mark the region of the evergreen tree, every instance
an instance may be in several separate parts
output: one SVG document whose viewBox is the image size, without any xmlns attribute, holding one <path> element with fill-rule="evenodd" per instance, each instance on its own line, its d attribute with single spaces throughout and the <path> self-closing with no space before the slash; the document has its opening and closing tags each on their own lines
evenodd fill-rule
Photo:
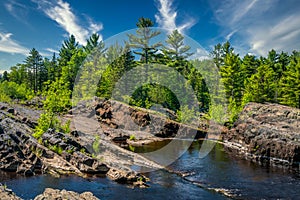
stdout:
<svg viewBox="0 0 300 200">
<path fill-rule="evenodd" d="M 28 75 L 30 82 L 30 88 L 36 93 L 40 90 L 42 89 L 42 85 L 44 72 L 43 67 L 43 61 L 42 57 L 39 53 L 34 47 L 29 53 L 29 56 L 26 58 L 25 63 L 28 70 Z"/>
<path fill-rule="evenodd" d="M 191 48 L 190 46 L 186 45 L 184 45 L 184 36 L 177 31 L 179 30 L 175 30 L 169 35 L 168 36 L 168 40 L 167 38 L 166 42 L 168 45 L 168 47 L 164 47 L 164 53 L 174 60 L 182 60 L 187 58 L 193 54 L 188 52 Z"/>
<path fill-rule="evenodd" d="M 257 102 L 261 103 L 266 102 L 273 102 L 275 101 L 276 81 L 276 74 L 272 68 L 267 64 L 263 64 L 257 68 L 257 73 L 253 75 L 247 80 L 245 85 L 246 85 L 244 97 L 244 102 L 246 103 L 251 101 L 253 102 Z"/>
<path fill-rule="evenodd" d="M 76 53 L 78 49 L 78 43 L 75 38 L 74 35 L 72 35 L 68 38 L 69 39 L 64 41 L 61 48 L 59 52 L 59 57 L 61 57 L 57 60 L 59 61 L 58 68 L 59 69 L 57 70 L 60 78 L 62 71 L 62 69 L 65 65 L 66 66 L 71 59 L 74 54 L 76 54 Z"/>
<path fill-rule="evenodd" d="M 104 49 L 104 45 L 103 41 L 99 41 L 100 36 L 98 35 L 100 34 L 94 33 L 93 33 L 87 41 L 87 43 L 85 47 L 84 45 L 84 49 L 87 54 L 89 54 L 93 52 L 94 51 L 99 51 L 100 49 L 103 50 L 104 50 L 103 52 L 99 52 L 103 54 L 105 50 Z"/>
<path fill-rule="evenodd" d="M 248 79 L 249 78 L 258 71 L 257 70 L 257 69 L 259 65 L 260 65 L 259 60 L 258 61 L 254 55 L 252 55 L 246 54 L 242 60 L 241 68 L 244 80 Z"/>
<path fill-rule="evenodd" d="M 6 71 L 4 71 L 1 79 L 2 82 L 7 81 L 9 81 L 8 72 Z"/>
<path fill-rule="evenodd" d="M 140 55 L 141 57 L 141 62 L 148 64 L 153 58 L 155 54 L 158 50 L 157 48 L 163 45 L 160 43 L 150 44 L 150 40 L 159 35 L 161 31 L 153 31 L 151 28 L 154 24 L 152 20 L 145 18 L 141 17 L 143 18 L 140 18 L 137 24 L 138 30 L 136 31 L 136 35 L 130 34 L 128 35 L 129 39 L 129 43 L 130 47 L 137 49 L 141 49 L 142 52 L 133 51 L 135 52 L 133 53 Z"/>
<path fill-rule="evenodd" d="M 295 51 L 291 57 L 291 61 L 289 65 L 287 66 L 287 70 L 283 73 L 283 77 L 280 81 L 280 103 L 298 108 L 300 108 L 300 54 L 298 54 Z"/>
<path fill-rule="evenodd" d="M 221 80 L 224 85 L 225 92 L 226 96 L 230 101 L 234 101 L 237 105 L 240 105 L 242 97 L 242 93 L 244 84 L 244 80 L 242 74 L 241 66 L 241 62 L 239 56 L 233 53 L 233 51 L 228 52 L 230 53 L 226 53 L 224 60 L 224 64 L 220 69 Z"/>
</svg>

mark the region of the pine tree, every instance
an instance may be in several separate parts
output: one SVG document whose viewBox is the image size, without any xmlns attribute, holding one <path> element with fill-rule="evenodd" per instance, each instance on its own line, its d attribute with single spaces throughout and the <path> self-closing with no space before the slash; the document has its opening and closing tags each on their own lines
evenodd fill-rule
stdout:
<svg viewBox="0 0 300 200">
<path fill-rule="evenodd" d="M 275 100 L 275 92 L 277 87 L 276 84 L 276 74 L 273 69 L 272 67 L 267 64 L 263 63 L 257 69 L 257 73 L 251 76 L 251 78 L 247 79 L 246 83 L 245 84 L 246 88 L 245 89 L 244 99 L 243 100 L 245 103 L 250 101 L 255 102 L 263 103 L 264 102 L 274 102 Z"/>
<path fill-rule="evenodd" d="M 220 69 L 221 80 L 224 85 L 225 92 L 226 96 L 230 101 L 234 101 L 237 105 L 240 105 L 242 97 L 242 92 L 244 85 L 244 80 L 242 74 L 241 66 L 241 62 L 239 56 L 235 54 L 231 51 L 232 52 L 226 53 L 224 60 L 224 64 Z"/>
<path fill-rule="evenodd" d="M 279 84 L 280 86 L 280 98 L 279 96 L 280 103 L 298 108 L 300 108 L 300 53 L 294 52 L 291 58 L 290 64 L 287 66 L 287 70 L 284 72 Z"/>
<path fill-rule="evenodd" d="M 42 57 L 39 53 L 34 47 L 29 53 L 29 56 L 26 58 L 25 63 L 28 70 L 29 78 L 30 82 L 30 86 L 32 90 L 34 90 L 35 93 L 37 93 L 37 91 L 42 89 L 42 85 L 44 72 L 43 67 L 43 61 Z"/>
<path fill-rule="evenodd" d="M 187 58 L 193 54 L 188 52 L 191 48 L 190 46 L 186 45 L 184 45 L 184 36 L 177 31 L 179 30 L 175 30 L 169 35 L 168 36 L 168 40 L 167 38 L 166 42 L 168 45 L 168 47 L 164 47 L 164 53 L 174 60 L 182 60 Z"/>
<path fill-rule="evenodd" d="M 258 61 L 254 55 L 252 55 L 246 54 L 242 60 L 241 68 L 244 80 L 248 79 L 249 78 L 258 71 L 257 70 L 257 69 L 259 65 L 260 65 L 259 60 Z"/>
<path fill-rule="evenodd" d="M 141 52 L 134 51 L 134 53 L 140 55 L 141 57 L 141 62 L 144 63 L 148 64 L 153 58 L 155 54 L 158 50 L 157 48 L 163 45 L 160 43 L 150 44 L 150 40 L 159 35 L 161 31 L 153 31 L 151 28 L 154 24 L 152 20 L 145 18 L 141 17 L 143 18 L 140 18 L 137 24 L 136 24 L 138 28 L 136 32 L 136 35 L 132 34 L 128 34 L 130 47 L 134 48 L 135 49 L 141 49 Z"/>
</svg>

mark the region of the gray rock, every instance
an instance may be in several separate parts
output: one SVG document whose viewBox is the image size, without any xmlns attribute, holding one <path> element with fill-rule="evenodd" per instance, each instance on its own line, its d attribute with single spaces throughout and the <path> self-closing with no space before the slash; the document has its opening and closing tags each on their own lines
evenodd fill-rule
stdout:
<svg viewBox="0 0 300 200">
<path fill-rule="evenodd" d="M 276 104 L 268 104 L 248 103 L 245 107 L 232 128 L 226 134 L 222 135 L 225 142 L 229 147 L 238 149 L 238 154 L 251 160 L 257 162 L 269 165 L 283 165 L 289 167 L 294 167 L 298 168 L 300 163 L 300 141 L 296 139 L 300 137 L 300 109 L 293 108 Z"/>
</svg>

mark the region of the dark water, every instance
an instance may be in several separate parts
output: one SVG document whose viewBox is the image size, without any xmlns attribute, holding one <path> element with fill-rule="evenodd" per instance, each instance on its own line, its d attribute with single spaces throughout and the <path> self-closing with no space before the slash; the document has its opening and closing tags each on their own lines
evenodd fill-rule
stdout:
<svg viewBox="0 0 300 200">
<path fill-rule="evenodd" d="M 78 192 L 91 191 L 96 196 L 102 199 L 177 199 L 226 199 L 228 198 L 208 188 L 218 188 L 223 189 L 239 199 L 300 199 L 300 179 L 299 174 L 277 169 L 262 167 L 252 163 L 238 159 L 228 155 L 223 149 L 222 145 L 217 144 L 207 157 L 201 159 L 197 156 L 201 145 L 201 141 L 193 142 L 189 149 L 179 159 L 169 166 L 170 169 L 190 174 L 184 178 L 174 174 L 161 170 L 145 174 L 151 179 L 150 188 L 144 189 L 137 188 L 133 189 L 125 185 L 118 184 L 106 178 L 95 178 L 85 179 L 74 176 L 56 178 L 44 175 L 27 178 L 6 173 L 1 173 L 1 183 L 4 183 L 18 195 L 25 199 L 30 199 L 43 192 L 46 187 L 61 189 L 72 190 Z M 144 148 L 135 148 L 134 151 L 141 152 L 152 151 L 164 144 L 161 143 Z M 188 144 L 184 141 L 178 141 L 178 147 Z"/>
</svg>

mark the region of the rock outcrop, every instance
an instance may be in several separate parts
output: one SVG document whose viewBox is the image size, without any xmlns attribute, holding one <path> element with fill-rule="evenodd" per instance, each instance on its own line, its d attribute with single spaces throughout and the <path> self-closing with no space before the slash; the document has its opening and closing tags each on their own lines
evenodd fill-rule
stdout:
<svg viewBox="0 0 300 200">
<path fill-rule="evenodd" d="M 300 161 L 300 109 L 293 108 L 281 105 L 273 104 L 268 104 L 248 103 L 245 107 L 232 128 L 225 134 L 223 136 L 224 141 L 229 151 L 236 150 L 237 153 L 253 161 L 268 165 L 275 165 L 293 167 L 299 167 Z"/>
<path fill-rule="evenodd" d="M 114 130 L 119 129 L 125 130 L 119 138 L 115 137 L 117 139 L 128 139 L 130 131 L 135 131 L 147 133 L 149 134 L 147 135 L 144 134 L 144 139 L 148 139 L 152 137 L 167 138 L 177 137 L 184 138 L 206 138 L 206 132 L 208 127 L 206 122 L 201 124 L 197 127 L 190 126 L 186 125 L 173 121 L 174 115 L 168 114 L 172 116 L 169 119 L 164 116 L 157 113 L 151 112 L 149 110 L 138 108 L 132 107 L 122 103 L 115 101 L 101 100 L 95 105 L 95 109 L 97 118 L 101 124 L 105 127 L 114 129 Z M 119 131 L 107 131 L 108 136 L 112 132 L 121 132 Z M 136 134 L 135 137 L 139 137 L 140 134 Z M 171 114 L 171 111 L 167 112 Z"/>
<path fill-rule="evenodd" d="M 91 192 L 84 192 L 80 194 L 72 191 L 61 190 L 49 188 L 46 188 L 44 192 L 41 194 L 37 196 L 36 196 L 34 200 L 56 200 L 63 199 L 82 200 L 98 200 L 98 198 L 94 196 Z"/>
<path fill-rule="evenodd" d="M 86 149 L 70 136 L 50 130 L 43 135 L 39 140 L 35 139 L 32 135 L 33 131 L 31 125 L 37 122 L 33 115 L 25 118 L 30 120 L 30 122 L 22 119 L 25 114 L 28 113 L 32 114 L 36 112 L 35 110 L 31 109 L 22 108 L 18 106 L 14 108 L 2 103 L 1 102 L 0 109 L 0 168 L 1 170 L 14 172 L 28 176 L 38 173 L 48 172 L 57 175 L 67 173 L 75 173 L 79 175 L 90 174 L 105 174 L 109 169 L 105 164 L 94 158 L 92 156 Z"/>
<path fill-rule="evenodd" d="M 132 164 L 152 168 L 160 168 L 162 167 L 143 157 L 124 149 L 113 143 L 110 139 L 106 140 L 95 137 L 98 132 L 86 132 L 72 131 L 71 134 L 66 134 L 50 129 L 41 136 L 38 140 L 32 136 L 33 130 L 31 126 L 21 119 L 25 113 L 35 113 L 35 110 L 30 108 L 22 108 L 18 106 L 13 107 L 7 104 L 1 104 L 0 115 L 0 170 L 14 172 L 24 175 L 29 176 L 42 173 L 49 173 L 56 176 L 72 173 L 80 176 L 84 176 L 88 174 L 106 174 L 113 180 L 118 182 L 140 187 L 145 187 L 146 177 L 135 172 L 131 168 Z M 36 124 L 36 120 L 31 116 L 26 117 Z M 92 124 L 86 123 L 89 125 L 100 123 L 96 120 L 91 122 Z M 96 141 L 98 143 L 97 148 L 93 145 Z M 84 125 L 87 121 L 82 121 Z"/>
<path fill-rule="evenodd" d="M 3 200 L 21 200 L 21 198 L 20 198 L 13 193 L 12 190 L 8 189 L 4 184 L 3 186 L 0 182 L 0 199 Z"/>
<path fill-rule="evenodd" d="M 16 122 L 9 118 L 6 118 L 0 122 L 0 169 L 2 170 L 15 172 L 20 173 L 26 175 L 33 175 L 36 171 L 40 172 L 42 168 L 42 163 L 40 158 L 32 150 L 33 144 L 38 147 L 38 145 L 34 138 L 30 136 L 30 129 L 24 124 L 20 124 Z M 41 147 L 41 152 L 42 154 L 44 149 L 44 154 L 47 154 L 46 150 Z"/>
</svg>

